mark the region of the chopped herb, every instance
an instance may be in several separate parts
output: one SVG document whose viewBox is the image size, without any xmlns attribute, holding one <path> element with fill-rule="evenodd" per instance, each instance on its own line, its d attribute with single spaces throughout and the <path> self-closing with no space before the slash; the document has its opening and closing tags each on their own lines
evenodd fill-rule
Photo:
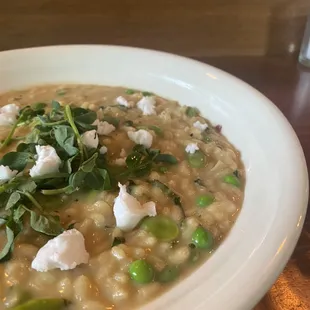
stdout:
<svg viewBox="0 0 310 310">
<path fill-rule="evenodd" d="M 113 105 L 109 105 L 109 107 L 115 107 L 121 109 L 119 110 L 127 111 L 128 109 L 129 108 L 123 105 L 117 104 Z"/>
<path fill-rule="evenodd" d="M 195 179 L 194 182 L 195 184 L 201 186 L 202 187 L 206 187 L 206 186 L 202 180 L 198 178 L 199 179 Z"/>
<path fill-rule="evenodd" d="M 146 91 L 144 91 L 143 90 L 142 95 L 146 97 L 149 96 L 153 96 L 153 93 Z"/>
<path fill-rule="evenodd" d="M 64 309 L 69 305 L 69 301 L 59 298 L 53 298 L 48 299 L 32 299 L 26 302 L 12 308 L 9 309 L 14 310 L 37 310 L 41 309 L 50 310 L 57 310 Z"/>
<path fill-rule="evenodd" d="M 55 93 L 59 96 L 63 96 L 68 92 L 64 89 L 60 89 L 62 90 L 59 90 Z"/>
<path fill-rule="evenodd" d="M 173 155 L 167 154 L 160 154 L 153 160 L 157 163 L 162 163 L 177 164 L 178 162 L 178 161 Z"/>
<path fill-rule="evenodd" d="M 125 243 L 125 238 L 123 237 L 115 237 L 113 240 L 112 247 L 117 246 L 117 245 Z"/>
<path fill-rule="evenodd" d="M 238 170 L 236 170 L 232 173 L 238 178 L 240 178 L 240 174 Z"/>
<path fill-rule="evenodd" d="M 126 94 L 131 95 L 135 93 L 135 90 L 131 89 L 127 89 L 125 92 Z"/>
<path fill-rule="evenodd" d="M 186 111 L 185 112 L 188 117 L 194 117 L 199 115 L 199 110 L 197 108 L 193 107 L 187 107 Z"/>
<path fill-rule="evenodd" d="M 212 140 L 210 136 L 208 135 L 206 131 L 205 130 L 202 134 L 202 140 L 207 143 L 213 142 L 212 141 Z"/>
<path fill-rule="evenodd" d="M 179 207 L 181 211 L 183 217 L 185 217 L 185 213 L 182 205 L 180 196 L 179 196 L 175 193 L 166 185 L 158 180 L 154 179 L 156 180 L 150 180 L 148 181 L 152 186 L 157 187 L 166 195 L 170 198 L 172 199 L 173 203 Z"/>
<path fill-rule="evenodd" d="M 148 149 L 141 145 L 136 145 L 126 159 L 126 163 L 127 169 L 119 175 L 122 177 L 134 178 L 141 177 L 145 176 L 149 174 L 153 168 L 154 164 L 159 163 L 165 163 L 174 164 L 178 162 L 175 157 L 169 154 L 160 154 L 160 151 L 156 149 Z"/>
<path fill-rule="evenodd" d="M 134 121 L 128 120 L 124 122 L 123 125 L 129 127 L 133 127 L 134 123 L 132 122 Z"/>
<path fill-rule="evenodd" d="M 111 116 L 105 115 L 103 119 L 103 121 L 105 121 L 109 123 L 110 124 L 111 124 L 117 128 L 119 125 L 120 120 L 117 118 Z"/>
<path fill-rule="evenodd" d="M 148 129 L 154 131 L 156 135 L 161 136 L 163 136 L 163 133 L 162 128 L 161 130 L 158 126 L 152 125 L 142 125 L 140 126 L 136 126 L 137 129 Z"/>
</svg>

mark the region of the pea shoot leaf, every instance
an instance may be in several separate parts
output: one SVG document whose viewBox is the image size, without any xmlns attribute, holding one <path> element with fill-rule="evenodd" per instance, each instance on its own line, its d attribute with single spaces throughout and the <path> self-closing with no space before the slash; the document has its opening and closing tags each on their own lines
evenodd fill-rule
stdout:
<svg viewBox="0 0 310 310">
<path fill-rule="evenodd" d="M 15 206 L 19 201 L 21 199 L 21 195 L 17 192 L 13 192 L 10 196 L 6 204 L 5 210 L 8 210 Z"/>
<path fill-rule="evenodd" d="M 30 225 L 32 229 L 43 234 L 51 236 L 56 236 L 62 233 L 64 230 L 60 223 L 59 217 L 50 215 L 40 215 L 33 211 L 29 209 L 25 209 L 30 213 Z"/>
<path fill-rule="evenodd" d="M 55 138 L 59 146 L 63 148 L 67 153 L 70 157 L 75 155 L 78 153 L 78 149 L 74 146 L 75 144 L 75 135 L 73 130 L 70 126 L 60 125 L 62 126 L 57 126 L 54 128 L 54 132 Z"/>
<path fill-rule="evenodd" d="M 20 172 L 21 171 L 25 168 L 28 162 L 29 158 L 30 158 L 29 153 L 25 152 L 10 152 L 6 154 L 0 160 L 0 165 L 8 166 L 11 170 L 16 170 Z"/>
</svg>

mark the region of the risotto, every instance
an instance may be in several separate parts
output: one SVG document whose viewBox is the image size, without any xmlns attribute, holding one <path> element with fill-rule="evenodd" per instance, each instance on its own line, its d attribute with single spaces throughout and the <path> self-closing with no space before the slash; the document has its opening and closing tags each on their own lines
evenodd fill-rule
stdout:
<svg viewBox="0 0 310 310">
<path fill-rule="evenodd" d="M 221 126 L 214 126 L 193 107 L 180 105 L 176 102 L 147 92 L 123 88 L 91 85 L 49 85 L 0 94 L 0 196 L 0 263 L 1 309 L 28 310 L 46 309 L 55 310 L 67 309 L 72 310 L 133 309 L 158 296 L 193 271 L 213 253 L 227 235 L 239 214 L 243 200 L 245 181 L 245 171 L 238 152 L 221 133 Z"/>
</svg>

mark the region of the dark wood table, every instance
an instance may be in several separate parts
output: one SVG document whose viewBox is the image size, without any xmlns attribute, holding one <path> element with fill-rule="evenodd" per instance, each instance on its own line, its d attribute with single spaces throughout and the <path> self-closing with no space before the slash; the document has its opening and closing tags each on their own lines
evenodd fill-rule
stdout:
<svg viewBox="0 0 310 310">
<path fill-rule="evenodd" d="M 257 89 L 265 95 L 277 105 L 291 123 L 299 138 L 305 154 L 309 172 L 310 164 L 310 70 L 298 64 L 295 58 L 257 57 L 220 57 L 216 58 L 204 58 L 199 60 L 215 66 L 235 75 L 248 83 Z M 310 309 L 310 210 L 309 208 L 302 233 L 299 241 L 294 252 L 285 269 L 276 282 L 260 303 L 255 308 L 255 310 L 306 310 Z"/>
</svg>

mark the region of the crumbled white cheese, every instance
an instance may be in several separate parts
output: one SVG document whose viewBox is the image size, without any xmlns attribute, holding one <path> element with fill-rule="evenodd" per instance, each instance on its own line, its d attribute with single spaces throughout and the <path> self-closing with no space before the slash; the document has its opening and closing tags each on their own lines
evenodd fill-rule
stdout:
<svg viewBox="0 0 310 310">
<path fill-rule="evenodd" d="M 12 103 L 4 106 L 1 108 L 0 109 L 0 126 L 8 126 L 13 124 L 16 120 L 20 109 L 16 104 Z"/>
<path fill-rule="evenodd" d="M 120 105 L 127 107 L 129 107 L 129 103 L 128 102 L 123 96 L 120 96 L 116 98 L 116 102 Z"/>
<path fill-rule="evenodd" d="M 142 205 L 140 203 L 136 198 L 127 193 L 126 189 L 126 185 L 123 185 L 119 183 L 120 191 L 118 196 L 115 200 L 113 209 L 114 215 L 116 219 L 116 226 L 122 230 L 127 231 L 132 229 L 136 227 L 140 220 L 146 216 L 156 216 L 156 207 L 153 201 L 148 202 Z"/>
<path fill-rule="evenodd" d="M 35 165 L 30 169 L 29 173 L 31 177 L 40 176 L 47 174 L 58 172 L 61 164 L 61 160 L 57 154 L 55 149 L 51 146 L 48 145 L 44 146 L 36 145 L 37 160 L 36 161 Z"/>
<path fill-rule="evenodd" d="M 201 121 L 197 121 L 193 124 L 193 128 L 194 127 L 200 130 L 201 132 L 207 129 L 208 127 L 208 125 L 200 122 Z"/>
<path fill-rule="evenodd" d="M 85 244 L 83 235 L 79 231 L 75 229 L 71 229 L 64 232 L 58 236 L 48 241 L 38 252 L 31 265 L 32 268 L 38 271 L 43 272 L 54 269 L 67 270 L 74 269 L 78 265 L 84 263 L 88 263 L 89 255 L 85 248 Z"/>
<path fill-rule="evenodd" d="M 7 166 L 0 165 L 0 184 L 2 184 L 6 182 L 15 177 L 18 172 L 17 170 L 12 170 Z"/>
<path fill-rule="evenodd" d="M 101 146 L 99 150 L 100 154 L 104 154 L 107 153 L 107 149 L 108 150 L 106 146 Z"/>
<path fill-rule="evenodd" d="M 99 139 L 96 130 L 91 130 L 82 134 L 81 137 L 82 142 L 86 147 L 91 149 L 92 148 L 97 148 L 99 143 Z"/>
<path fill-rule="evenodd" d="M 126 165 L 126 158 L 118 158 L 116 159 L 115 159 L 114 163 L 119 166 L 123 166 Z"/>
<path fill-rule="evenodd" d="M 154 97 L 148 96 L 147 97 L 143 97 L 137 104 L 137 106 L 143 113 L 143 115 L 149 115 L 156 114 L 155 107 L 156 102 Z"/>
<path fill-rule="evenodd" d="M 186 152 L 192 154 L 194 154 L 198 149 L 199 151 L 199 148 L 197 144 L 198 143 L 191 143 L 187 145 L 185 149 Z"/>
<path fill-rule="evenodd" d="M 98 119 L 92 124 L 97 126 L 97 133 L 100 135 L 108 135 L 112 132 L 116 130 L 115 126 L 105 121 L 99 121 Z"/>
<path fill-rule="evenodd" d="M 150 148 L 152 144 L 153 140 L 153 136 L 147 131 L 143 129 L 141 129 L 137 131 L 130 131 L 127 133 L 129 138 L 131 140 L 137 144 L 140 144 L 146 147 L 146 148 Z"/>
</svg>

